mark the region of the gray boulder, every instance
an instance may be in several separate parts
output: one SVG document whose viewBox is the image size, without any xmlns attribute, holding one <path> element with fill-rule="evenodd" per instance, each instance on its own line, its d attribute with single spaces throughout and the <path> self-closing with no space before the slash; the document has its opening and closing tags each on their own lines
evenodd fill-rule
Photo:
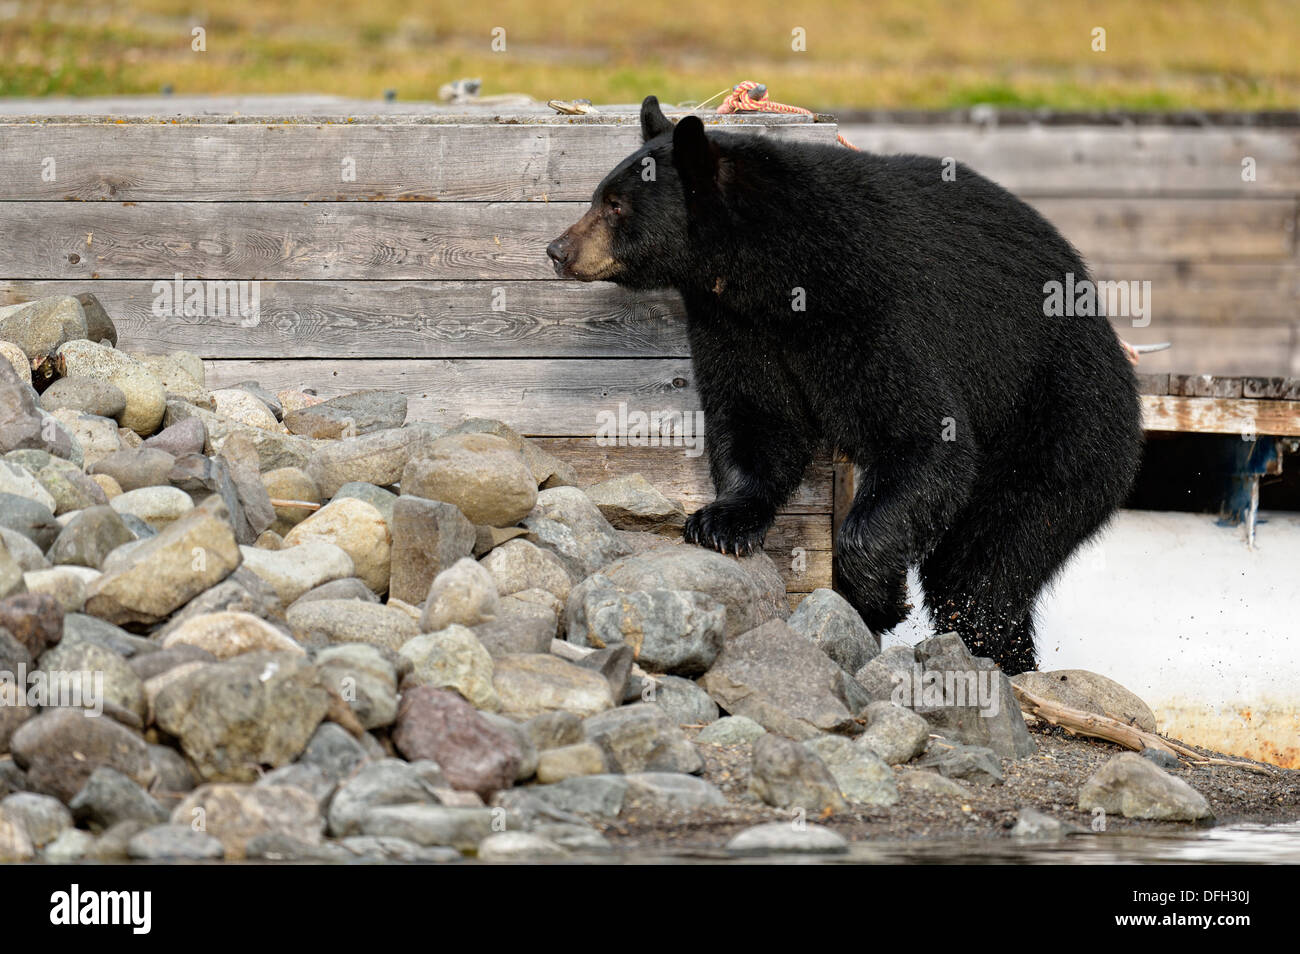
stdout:
<svg viewBox="0 0 1300 954">
<path fill-rule="evenodd" d="M 930 736 L 930 725 L 926 720 L 912 711 L 889 702 L 873 702 L 862 712 L 868 723 L 867 728 L 857 740 L 857 744 L 871 750 L 887 763 L 893 765 L 907 763 L 925 751 Z"/>
<path fill-rule="evenodd" d="M 609 523 L 616 528 L 622 530 L 658 533 L 668 536 L 680 536 L 686 517 L 684 510 L 676 503 L 665 496 L 638 472 L 610 479 L 587 488 L 585 492 Z"/>
<path fill-rule="evenodd" d="M 627 591 L 618 589 L 604 575 L 596 574 L 583 582 L 570 596 L 568 639 L 578 645 L 599 648 L 622 645 L 630 646 L 642 667 L 651 672 L 693 677 L 701 674 L 709 668 L 722 650 L 726 624 L 726 606 L 706 593 L 680 590 Z"/>
<path fill-rule="evenodd" d="M 1004 776 L 998 756 L 992 749 L 981 746 L 967 745 L 943 739 L 933 739 L 926 752 L 915 764 L 920 768 L 933 768 L 943 776 L 952 779 L 959 779 L 986 784 L 999 784 L 1003 782 Z"/>
<path fill-rule="evenodd" d="M 824 735 L 802 743 L 817 755 L 830 771 L 844 797 L 850 802 L 875 806 L 895 805 L 899 800 L 897 784 L 890 766 L 872 751 L 842 736 Z"/>
<path fill-rule="evenodd" d="M 1166 821 L 1195 821 L 1213 817 L 1213 812 L 1204 796 L 1182 780 L 1162 770 L 1136 753 L 1124 752 L 1111 757 L 1082 787 L 1079 794 L 1079 809 L 1086 812 L 1098 810 L 1131 818 Z"/>
<path fill-rule="evenodd" d="M 472 553 L 476 535 L 474 527 L 453 504 L 404 494 L 393 503 L 391 523 L 392 541 L 389 592 L 391 596 L 413 604 L 421 603 L 428 594 L 433 579 L 441 572 Z"/>
<path fill-rule="evenodd" d="M 911 680 L 909 707 L 927 720 L 937 733 L 969 745 L 989 747 L 1001 757 L 1023 758 L 1037 751 L 1008 678 L 989 658 L 972 656 L 956 633 L 950 633 L 920 642 L 915 648 L 921 670 L 919 679 Z"/>
<path fill-rule="evenodd" d="M 783 621 L 774 620 L 729 640 L 713 666 L 699 682 L 721 708 L 731 714 L 749 716 L 770 731 L 794 739 L 807 739 L 828 731 L 855 735 L 862 730 L 848 704 L 846 683 L 852 680 L 813 642 L 793 632 Z"/>
<path fill-rule="evenodd" d="M 136 782 L 111 767 L 99 766 L 91 775 L 82 788 L 69 804 L 75 818 L 95 831 L 102 831 L 122 821 L 138 821 L 160 825 L 168 820 L 168 812 Z"/>
<path fill-rule="evenodd" d="M 837 663 L 849 673 L 856 673 L 880 652 L 878 643 L 855 609 L 840 595 L 829 589 L 819 588 L 808 594 L 786 621 L 791 629 L 815 642 Z"/>
<path fill-rule="evenodd" d="M 841 812 L 847 809 L 839 784 L 823 761 L 811 749 L 791 740 L 768 732 L 754 742 L 751 770 L 750 794 L 768 804 L 781 809 L 801 809 L 810 813 Z"/>
<path fill-rule="evenodd" d="M 646 772 L 672 772 L 693 774 L 702 771 L 703 764 L 698 753 L 678 724 L 656 705 L 636 704 L 612 709 L 584 719 L 583 730 L 585 738 L 598 744 L 606 751 L 610 763 L 623 773 Z"/>
<path fill-rule="evenodd" d="M 294 760 L 304 749 L 329 708 L 329 696 L 319 683 L 320 674 L 300 657 L 286 653 L 254 652 L 203 666 L 165 684 L 154 702 L 156 725 L 176 737 L 201 777 L 208 781 L 253 781 L 264 766 L 278 767 Z"/>
<path fill-rule="evenodd" d="M 1096 673 L 1078 669 L 1046 672 L 1025 672 L 1011 678 L 1012 683 L 1049 700 L 1065 706 L 1108 717 L 1148 732 L 1156 732 L 1156 717 L 1143 700 L 1113 680 Z"/>
<path fill-rule="evenodd" d="M 674 676 L 661 676 L 654 680 L 652 690 L 647 700 L 662 709 L 676 722 L 683 725 L 707 725 L 716 721 L 720 714 L 718 707 L 711 697 L 694 681 Z"/>
<path fill-rule="evenodd" d="M 523 521 L 532 542 L 549 547 L 562 559 L 573 578 L 583 579 L 628 552 L 626 544 L 592 501 L 581 491 L 573 487 L 557 487 L 538 493 L 535 506 Z"/>
<path fill-rule="evenodd" d="M 735 836 L 727 843 L 726 850 L 733 855 L 747 856 L 844 854 L 848 852 L 848 842 L 836 832 L 819 825 L 804 824 L 796 825 L 789 822 L 770 822 L 746 829 Z"/>
</svg>

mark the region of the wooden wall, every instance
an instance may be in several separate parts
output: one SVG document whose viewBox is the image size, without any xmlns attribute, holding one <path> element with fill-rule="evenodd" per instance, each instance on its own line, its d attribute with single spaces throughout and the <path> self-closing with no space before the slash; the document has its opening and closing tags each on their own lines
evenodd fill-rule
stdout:
<svg viewBox="0 0 1300 954">
<path fill-rule="evenodd" d="M 693 509 L 711 499 L 706 463 L 675 448 L 599 447 L 593 441 L 601 411 L 697 409 L 680 303 L 672 293 L 635 294 L 610 286 L 557 282 L 544 255 L 545 244 L 579 216 L 601 176 L 639 143 L 634 109 L 608 106 L 594 117 L 556 117 L 546 108 L 457 110 L 422 104 L 379 106 L 333 99 L 255 98 L 210 100 L 8 101 L 0 114 L 0 303 L 92 290 L 117 320 L 123 349 L 138 351 L 190 350 L 205 358 L 213 387 L 253 378 L 272 388 L 309 386 L 325 395 L 374 386 L 408 393 L 412 418 L 452 423 L 466 416 L 497 417 L 542 440 L 590 481 L 638 470 Z M 956 157 L 1026 198 L 1055 222 L 1105 278 L 1152 281 L 1153 321 L 1144 330 L 1117 324 L 1130 342 L 1173 340 L 1174 351 L 1144 358 L 1144 371 L 1300 376 L 1300 266 L 1295 235 L 1300 184 L 1300 131 L 1293 127 L 1053 126 L 887 121 L 839 128 L 862 149 Z M 768 546 L 795 594 L 829 584 L 836 475 L 829 459 L 818 461 L 771 535 Z M 261 297 L 260 320 L 155 315 L 153 284 L 180 273 L 187 279 L 258 280 Z M 709 118 L 762 135 L 831 142 L 835 123 L 781 115 Z M 1255 159 L 1256 182 L 1241 180 L 1244 157 Z"/>
<path fill-rule="evenodd" d="M 172 103 L 154 100 L 102 104 L 108 122 L 83 103 L 63 105 L 58 116 L 35 112 L 41 103 L 0 107 L 0 303 L 80 291 L 93 291 L 115 319 L 124 350 L 151 352 L 185 349 L 205 358 L 210 387 L 254 378 L 270 388 L 309 386 L 324 395 L 371 387 L 400 389 L 410 397 L 410 417 L 451 424 L 468 416 L 496 417 L 539 439 L 590 482 L 638 470 L 693 511 L 712 498 L 705 459 L 675 447 L 601 447 L 594 442 L 602 410 L 691 411 L 698 409 L 679 302 L 674 294 L 632 294 L 611 286 L 557 281 L 544 252 L 546 244 L 580 216 L 602 176 L 640 143 L 636 112 L 626 107 L 573 121 L 544 110 L 515 110 L 505 123 L 489 111 L 387 108 L 375 115 L 352 117 L 333 102 Z M 817 461 L 770 535 L 767 547 L 795 595 L 831 583 L 832 474 L 829 458 Z M 260 280 L 260 320 L 155 315 L 154 282 L 184 279 Z M 833 143 L 835 126 L 792 115 L 709 119 L 757 134 Z M 56 163 L 52 181 L 40 176 L 48 156 Z"/>
</svg>

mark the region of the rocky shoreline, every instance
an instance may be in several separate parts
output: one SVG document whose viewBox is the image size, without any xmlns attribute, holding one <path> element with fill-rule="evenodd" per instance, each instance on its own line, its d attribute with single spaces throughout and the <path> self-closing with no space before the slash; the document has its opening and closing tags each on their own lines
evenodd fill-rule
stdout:
<svg viewBox="0 0 1300 954">
<path fill-rule="evenodd" d="M 561 860 L 618 851 L 714 851 L 729 856 L 844 852 L 852 840 L 944 837 L 1059 839 L 1077 833 L 1202 826 L 1216 818 L 1293 819 L 1300 815 L 1300 772 L 1189 765 L 1156 750 L 1140 755 L 1025 721 L 1007 677 L 948 633 L 911 647 L 882 647 L 849 605 L 831 590 L 815 590 L 791 613 L 778 569 L 765 554 L 739 559 L 682 544 L 683 509 L 635 473 L 581 489 L 568 467 L 499 421 L 471 419 L 450 430 L 407 419 L 404 396 L 371 390 L 325 400 L 304 391 L 271 392 L 254 382 L 210 390 L 193 354 L 139 355 L 117 350 L 114 324 L 91 294 L 0 307 L 0 861 L 205 860 Z M 1102 675 L 1077 672 L 1017 676 L 1038 695 L 1154 731 L 1156 719 L 1140 700 Z"/>
</svg>

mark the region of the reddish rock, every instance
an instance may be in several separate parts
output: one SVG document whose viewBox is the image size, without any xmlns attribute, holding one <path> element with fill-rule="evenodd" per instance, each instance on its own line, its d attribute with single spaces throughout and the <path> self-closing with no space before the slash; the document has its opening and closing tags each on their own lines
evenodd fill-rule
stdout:
<svg viewBox="0 0 1300 954">
<path fill-rule="evenodd" d="M 59 643 L 62 635 L 64 613 L 58 601 L 51 595 L 44 593 L 23 593 L 0 601 L 0 627 L 9 631 L 28 651 L 34 659 L 38 658 L 45 650 Z"/>
<path fill-rule="evenodd" d="M 453 787 L 478 793 L 485 798 L 495 791 L 511 787 L 523 757 L 518 744 L 511 735 L 488 722 L 467 702 L 455 692 L 421 685 L 403 693 L 392 738 L 397 748 L 408 760 L 430 759 L 437 762 Z"/>
</svg>

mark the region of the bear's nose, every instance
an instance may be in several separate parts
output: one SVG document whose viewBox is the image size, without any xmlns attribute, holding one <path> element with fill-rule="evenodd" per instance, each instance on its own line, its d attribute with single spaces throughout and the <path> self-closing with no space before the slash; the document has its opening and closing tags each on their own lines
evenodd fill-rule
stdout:
<svg viewBox="0 0 1300 954">
<path fill-rule="evenodd" d="M 558 266 L 564 266 L 569 262 L 571 255 L 571 246 L 565 237 L 561 236 L 550 243 L 547 247 L 546 252 L 550 259 Z"/>
</svg>

